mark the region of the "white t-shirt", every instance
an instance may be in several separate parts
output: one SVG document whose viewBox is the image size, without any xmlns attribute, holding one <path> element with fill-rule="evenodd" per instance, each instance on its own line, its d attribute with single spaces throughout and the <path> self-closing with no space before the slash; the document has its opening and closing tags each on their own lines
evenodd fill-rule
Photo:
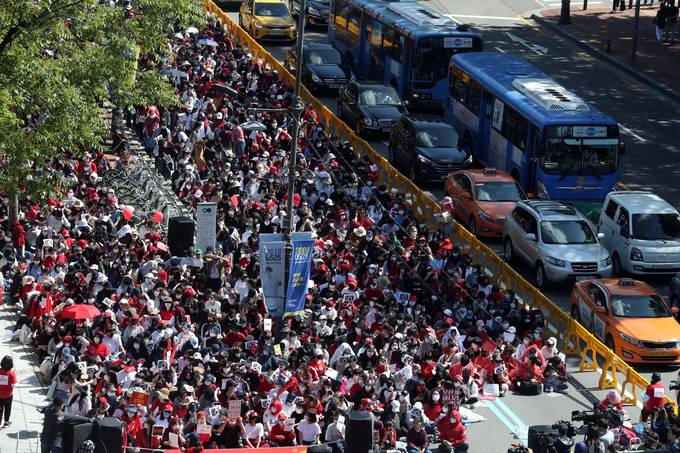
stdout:
<svg viewBox="0 0 680 453">
<path fill-rule="evenodd" d="M 310 423 L 306 421 L 308 420 L 303 420 L 298 423 L 297 429 L 300 432 L 301 440 L 305 442 L 310 442 L 314 441 L 321 431 L 318 423 Z"/>
<path fill-rule="evenodd" d="M 106 336 L 102 339 L 102 343 L 104 343 L 107 347 L 109 352 L 114 355 L 119 352 L 122 346 L 122 342 L 121 338 L 119 334 L 115 334 L 110 338 Z"/>
<path fill-rule="evenodd" d="M 249 423 L 244 424 L 245 434 L 244 438 L 252 440 L 255 440 L 264 436 L 264 429 L 262 423 L 256 423 L 254 426 Z"/>
</svg>

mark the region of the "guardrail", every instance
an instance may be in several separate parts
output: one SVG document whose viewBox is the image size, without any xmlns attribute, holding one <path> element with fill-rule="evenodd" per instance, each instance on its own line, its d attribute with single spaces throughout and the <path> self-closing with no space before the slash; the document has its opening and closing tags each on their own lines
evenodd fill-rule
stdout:
<svg viewBox="0 0 680 453">
<path fill-rule="evenodd" d="M 621 383 L 622 403 L 629 405 L 637 405 L 639 395 L 643 394 L 649 382 L 616 355 L 582 325 L 568 315 L 528 282 L 489 248 L 478 240 L 457 222 L 453 221 L 447 231 L 452 241 L 481 264 L 501 288 L 513 288 L 522 304 L 540 309 L 544 312 L 547 330 L 562 342 L 561 349 L 564 353 L 580 357 L 579 371 L 592 371 L 600 374 L 599 389 L 618 388 L 620 372 L 623 376 Z M 314 108 L 327 131 L 345 139 L 352 145 L 355 154 L 359 157 L 366 155 L 380 168 L 381 183 L 404 193 L 416 218 L 430 229 L 439 229 L 444 227 L 440 220 L 441 207 L 438 202 L 422 191 L 394 168 L 364 140 L 354 134 L 353 130 L 338 118 L 303 86 L 302 91 L 303 100 Z M 205 9 L 220 19 L 227 35 L 255 58 L 259 58 L 278 71 L 280 76 L 291 86 L 295 77 L 279 62 L 253 39 L 249 34 L 234 22 L 211 0 L 204 0 Z M 670 397 L 666 396 L 668 403 L 676 404 Z M 604 364 L 600 369 L 598 363 Z"/>
</svg>

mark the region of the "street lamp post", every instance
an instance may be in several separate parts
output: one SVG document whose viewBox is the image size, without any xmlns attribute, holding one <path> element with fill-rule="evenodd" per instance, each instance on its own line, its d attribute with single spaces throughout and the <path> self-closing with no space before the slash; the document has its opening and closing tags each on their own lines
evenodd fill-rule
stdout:
<svg viewBox="0 0 680 453">
<path fill-rule="evenodd" d="M 636 55 L 638 43 L 639 35 L 640 8 L 640 0 L 636 0 L 635 7 L 634 27 L 632 48 L 631 55 L 631 62 L 634 64 L 636 61 Z"/>
<path fill-rule="evenodd" d="M 558 23 L 561 25 L 566 25 L 571 24 L 570 15 L 570 0 L 562 0 L 560 18 Z"/>
</svg>

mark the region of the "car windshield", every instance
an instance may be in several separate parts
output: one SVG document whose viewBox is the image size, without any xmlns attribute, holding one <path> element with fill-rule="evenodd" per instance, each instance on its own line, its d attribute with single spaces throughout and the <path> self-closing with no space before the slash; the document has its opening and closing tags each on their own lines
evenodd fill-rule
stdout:
<svg viewBox="0 0 680 453">
<path fill-rule="evenodd" d="M 282 17 L 286 17 L 290 15 L 287 7 L 282 3 L 255 3 L 255 10 L 254 14 L 257 16 Z"/>
<path fill-rule="evenodd" d="M 476 197 L 478 201 L 499 202 L 515 202 L 524 199 L 522 192 L 518 185 L 514 181 L 511 182 L 476 183 Z"/>
<path fill-rule="evenodd" d="M 633 237 L 637 239 L 648 240 L 675 240 L 680 239 L 680 215 L 673 213 L 666 214 L 633 214 L 632 219 Z"/>
<path fill-rule="evenodd" d="M 359 96 L 359 105 L 401 105 L 401 101 L 396 91 L 391 87 L 371 87 L 362 89 Z"/>
<path fill-rule="evenodd" d="M 582 219 L 577 221 L 541 221 L 541 234 L 543 243 L 548 244 L 570 245 L 581 244 L 593 244 L 597 242 L 595 235 L 587 222 Z"/>
<path fill-rule="evenodd" d="M 421 129 L 416 132 L 416 146 L 426 148 L 457 148 L 458 137 L 453 129 L 445 128 L 431 128 L 429 129 Z"/>
<path fill-rule="evenodd" d="M 672 316 L 668 308 L 662 298 L 657 295 L 617 295 L 612 297 L 611 304 L 611 311 L 613 316 L 629 318 L 667 318 Z"/>
<path fill-rule="evenodd" d="M 544 147 L 544 152 L 541 161 L 543 170 L 549 174 L 572 175 L 592 175 L 599 176 L 613 173 L 617 169 L 618 141 L 609 139 L 602 140 L 594 139 L 576 139 L 548 138 Z"/>
<path fill-rule="evenodd" d="M 308 50 L 310 49 L 304 51 L 304 58 L 307 63 L 317 65 L 329 64 L 330 65 L 339 65 L 341 62 L 341 57 L 338 51 L 331 49 L 318 49 Z"/>
</svg>

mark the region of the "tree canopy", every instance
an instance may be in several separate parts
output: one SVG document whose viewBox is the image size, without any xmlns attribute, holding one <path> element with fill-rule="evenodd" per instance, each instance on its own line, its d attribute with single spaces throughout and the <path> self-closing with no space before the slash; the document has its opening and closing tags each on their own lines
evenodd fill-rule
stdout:
<svg viewBox="0 0 680 453">
<path fill-rule="evenodd" d="M 105 101 L 118 106 L 165 104 L 176 102 L 172 87 L 156 70 L 138 70 L 137 60 L 141 56 L 157 61 L 168 54 L 167 37 L 174 28 L 182 30 L 191 25 L 201 26 L 203 17 L 201 0 L 136 0 L 129 6 L 92 0 L 0 0 L 0 193 L 17 195 L 17 187 L 29 193 L 45 193 L 59 184 L 49 179 L 48 173 L 39 171 L 53 159 L 60 157 L 62 147 L 74 152 L 96 146 L 107 130 L 100 119 L 101 107 Z"/>
</svg>

